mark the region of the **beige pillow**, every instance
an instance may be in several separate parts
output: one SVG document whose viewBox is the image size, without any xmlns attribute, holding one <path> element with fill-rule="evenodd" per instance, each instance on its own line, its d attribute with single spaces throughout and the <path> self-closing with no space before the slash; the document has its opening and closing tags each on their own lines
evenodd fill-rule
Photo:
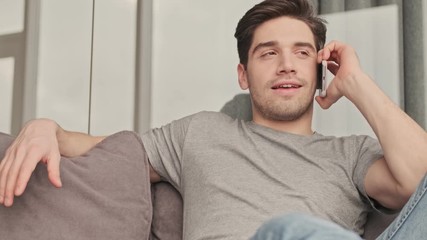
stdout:
<svg viewBox="0 0 427 240">
<path fill-rule="evenodd" d="M 83 156 L 74 158 L 61 158 L 61 178 L 64 186 L 58 190 L 48 181 L 46 167 L 40 163 L 35 170 L 24 194 L 16 199 L 14 204 L 10 209 L 0 205 L 0 227 L 1 239 L 100 239 L 149 239 L 152 214 L 152 207 L 150 194 L 149 169 L 142 143 L 138 135 L 132 132 L 125 131 L 117 133 L 107 138 Z M 4 134 L 0 134 L 0 156 L 3 157 L 5 150 L 14 138 Z"/>
</svg>

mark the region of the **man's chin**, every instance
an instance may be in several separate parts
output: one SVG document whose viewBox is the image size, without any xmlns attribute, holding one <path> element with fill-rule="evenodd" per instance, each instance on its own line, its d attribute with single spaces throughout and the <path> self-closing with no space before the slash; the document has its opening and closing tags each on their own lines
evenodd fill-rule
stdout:
<svg viewBox="0 0 427 240">
<path fill-rule="evenodd" d="M 259 111 L 263 118 L 274 121 L 295 121 L 300 119 L 304 116 L 308 114 L 309 110 L 310 112 L 312 108 L 312 103 L 307 106 L 303 106 L 295 107 L 295 105 L 292 105 L 296 108 L 290 109 L 283 106 L 285 105 L 276 105 L 276 107 L 271 108 L 264 108 Z"/>
</svg>

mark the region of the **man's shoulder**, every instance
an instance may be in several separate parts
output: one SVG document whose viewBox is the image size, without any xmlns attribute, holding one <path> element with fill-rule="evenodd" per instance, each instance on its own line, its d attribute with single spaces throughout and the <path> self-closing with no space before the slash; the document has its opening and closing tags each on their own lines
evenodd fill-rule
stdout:
<svg viewBox="0 0 427 240">
<path fill-rule="evenodd" d="M 360 149 L 364 147 L 371 147 L 380 148 L 380 146 L 378 140 L 370 136 L 366 135 L 359 135 L 355 134 L 344 136 L 329 136 L 316 133 L 320 136 L 317 140 L 328 142 L 336 146 L 340 146 L 344 149 L 350 150 L 356 150 Z"/>
<path fill-rule="evenodd" d="M 237 129 L 241 127 L 239 123 L 240 120 L 232 118 L 226 114 L 220 112 L 208 111 L 203 111 L 189 116 L 188 129 L 190 132 L 207 133 L 222 132 L 222 133 L 226 132 L 230 133 Z"/>
<path fill-rule="evenodd" d="M 194 121 L 202 121 L 215 123 L 224 122 L 229 122 L 234 121 L 234 119 L 226 114 L 222 113 L 223 112 L 207 111 L 201 111 L 191 116 L 193 122 Z"/>
<path fill-rule="evenodd" d="M 321 137 L 320 138 L 332 141 L 341 141 L 345 142 L 352 141 L 364 141 L 367 139 L 371 140 L 375 140 L 375 139 L 367 135 L 360 135 L 354 134 L 342 136 L 328 135 L 316 132 L 317 135 Z"/>
</svg>

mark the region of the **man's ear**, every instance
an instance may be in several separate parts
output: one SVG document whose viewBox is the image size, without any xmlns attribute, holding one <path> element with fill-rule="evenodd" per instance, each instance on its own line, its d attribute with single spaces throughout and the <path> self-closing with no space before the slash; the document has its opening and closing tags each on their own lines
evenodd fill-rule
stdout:
<svg viewBox="0 0 427 240">
<path fill-rule="evenodd" d="M 244 65 L 240 63 L 237 67 L 238 75 L 239 84 L 241 89 L 243 90 L 247 90 L 249 88 L 249 84 L 247 78 L 247 74 L 246 69 Z"/>
</svg>

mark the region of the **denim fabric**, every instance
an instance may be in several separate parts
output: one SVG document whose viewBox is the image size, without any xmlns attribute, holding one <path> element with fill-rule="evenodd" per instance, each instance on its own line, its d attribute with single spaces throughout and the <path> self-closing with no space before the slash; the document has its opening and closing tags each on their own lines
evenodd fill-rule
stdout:
<svg viewBox="0 0 427 240">
<path fill-rule="evenodd" d="M 427 188 L 427 174 L 420 183 L 417 189 L 408 202 L 401 211 L 397 218 L 390 224 L 390 226 L 376 239 L 381 240 L 414 240 L 427 239 L 427 220 L 426 216 L 427 210 L 427 198 L 426 194 Z"/>
<path fill-rule="evenodd" d="M 250 240 L 335 240 L 339 239 L 352 240 L 361 240 L 362 238 L 357 234 L 347 230 L 332 222 L 311 216 L 297 213 L 292 213 L 281 217 L 275 218 L 262 225 L 255 235 Z"/>
<path fill-rule="evenodd" d="M 272 219 L 261 226 L 251 240 L 332 240 L 336 239 L 357 240 L 363 239 L 355 233 L 345 229 L 334 223 L 308 215 L 294 213 Z M 427 197 L 425 193 L 427 192 L 427 174 L 420 183 L 417 189 L 408 202 L 401 211 L 399 215 L 381 235 L 376 240 L 414 240 L 427 239 L 427 219 L 426 215 L 427 207 Z"/>
</svg>

